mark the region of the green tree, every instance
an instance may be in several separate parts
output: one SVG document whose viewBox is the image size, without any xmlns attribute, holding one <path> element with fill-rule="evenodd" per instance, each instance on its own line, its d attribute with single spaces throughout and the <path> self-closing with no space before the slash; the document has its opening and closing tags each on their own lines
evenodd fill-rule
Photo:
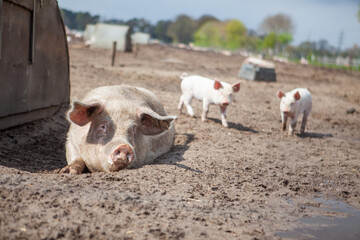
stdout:
<svg viewBox="0 0 360 240">
<path fill-rule="evenodd" d="M 225 38 L 224 23 L 217 21 L 210 21 L 206 23 L 194 34 L 194 44 L 198 46 L 209 47 L 215 47 L 220 48 L 225 47 Z"/>
<path fill-rule="evenodd" d="M 168 34 L 171 38 L 172 37 L 175 42 L 181 43 L 185 43 L 185 44 L 189 43 L 194 40 L 193 39 L 193 34 L 195 33 L 196 29 L 196 23 L 193 19 L 186 15 L 179 15 L 175 21 L 169 26 L 167 35 Z"/>
<path fill-rule="evenodd" d="M 232 50 L 238 49 L 239 48 L 244 45 L 246 32 L 246 28 L 245 25 L 238 20 L 230 20 L 230 21 L 226 23 L 225 29 L 226 35 L 226 47 Z"/>
<path fill-rule="evenodd" d="M 195 45 L 208 47 L 225 48 L 233 50 L 241 47 L 245 45 L 246 39 L 246 28 L 243 23 L 237 20 L 231 20 L 226 22 L 214 21 L 210 21 L 204 24 L 194 35 L 194 40 Z"/>
<path fill-rule="evenodd" d="M 277 35 L 275 33 L 271 33 L 267 35 L 264 39 L 263 43 L 263 47 L 268 49 L 271 48 L 269 49 L 274 49 L 276 45 L 277 39 Z"/>
</svg>

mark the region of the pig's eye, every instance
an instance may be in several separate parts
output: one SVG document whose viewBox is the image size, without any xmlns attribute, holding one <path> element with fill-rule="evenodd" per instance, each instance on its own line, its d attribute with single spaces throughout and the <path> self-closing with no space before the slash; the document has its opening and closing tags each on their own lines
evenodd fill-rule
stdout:
<svg viewBox="0 0 360 240">
<path fill-rule="evenodd" d="M 136 131 L 136 126 L 132 126 L 134 127 L 131 127 L 130 132 L 131 135 L 135 135 Z"/>
<path fill-rule="evenodd" d="M 107 133 L 108 129 L 108 127 L 106 123 L 101 123 L 98 127 L 97 131 L 99 135 L 100 134 L 103 135 Z"/>
</svg>

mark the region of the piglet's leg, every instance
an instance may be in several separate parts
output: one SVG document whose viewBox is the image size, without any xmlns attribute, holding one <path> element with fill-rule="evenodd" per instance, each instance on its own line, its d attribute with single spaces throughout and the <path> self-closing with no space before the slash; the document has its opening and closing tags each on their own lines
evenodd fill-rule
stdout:
<svg viewBox="0 0 360 240">
<path fill-rule="evenodd" d="M 180 100 L 178 106 L 178 110 L 181 115 L 182 113 L 182 108 L 184 103 L 184 99 L 183 94 L 180 98 Z"/>
<path fill-rule="evenodd" d="M 84 159 L 79 158 L 75 160 L 72 163 L 61 169 L 60 173 L 80 174 L 84 172 L 85 168 L 85 164 L 83 160 Z"/>
<path fill-rule="evenodd" d="M 296 119 L 292 119 L 290 124 L 289 129 L 288 135 L 291 136 L 293 135 L 294 130 L 296 126 Z"/>
<path fill-rule="evenodd" d="M 187 109 L 188 114 L 192 117 L 194 117 L 194 113 L 193 109 L 190 104 L 191 104 L 192 98 L 192 96 L 190 95 L 183 95 L 183 100 L 185 105 Z"/>
<path fill-rule="evenodd" d="M 301 126 L 300 133 L 303 134 L 305 130 L 305 125 L 306 127 L 307 120 L 309 113 L 305 111 L 303 115 L 302 123 Z"/>
<path fill-rule="evenodd" d="M 203 122 L 207 121 L 207 116 L 209 109 L 209 105 L 208 101 L 204 100 L 203 101 L 203 109 L 202 113 L 201 118 Z"/>
<path fill-rule="evenodd" d="M 228 124 L 226 118 L 226 112 L 227 108 L 222 106 L 220 108 L 221 116 L 222 124 L 224 127 L 228 127 Z"/>
<path fill-rule="evenodd" d="M 282 130 L 285 131 L 286 129 L 287 118 L 288 119 L 284 114 L 284 113 L 281 112 L 282 127 Z"/>
</svg>

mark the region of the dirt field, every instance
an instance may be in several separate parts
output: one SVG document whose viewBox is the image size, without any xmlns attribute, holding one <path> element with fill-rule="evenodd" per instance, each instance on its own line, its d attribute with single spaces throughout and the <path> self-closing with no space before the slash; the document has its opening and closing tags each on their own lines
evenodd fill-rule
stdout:
<svg viewBox="0 0 360 240">
<path fill-rule="evenodd" d="M 209 114 L 210 120 L 205 123 L 181 114 L 176 121 L 176 135 L 174 145 L 170 152 L 159 158 L 154 164 L 110 174 L 101 173 L 77 175 L 58 174 L 59 170 L 66 165 L 64 146 L 68 124 L 62 111 L 52 118 L 38 121 L 0 132 L 0 239 L 283 239 L 276 233 L 290 230 L 300 226 L 299 218 L 318 215 L 322 208 L 315 198 L 343 201 L 360 209 L 360 73 L 325 69 L 302 65 L 277 63 L 276 69 L 278 82 L 274 83 L 253 82 L 240 79 L 241 87 L 228 111 L 229 129 L 222 127 L 218 106 L 211 106 Z M 178 115 L 176 108 L 180 95 L 180 74 L 184 72 L 201 75 L 233 83 L 239 81 L 236 76 L 242 60 L 242 56 L 227 56 L 216 53 L 206 53 L 155 45 L 141 48 L 137 55 L 118 52 L 115 67 L 110 67 L 111 51 L 86 49 L 70 45 L 71 99 L 81 99 L 89 89 L 104 85 L 127 84 L 148 88 L 160 98 L 168 114 Z M 313 95 L 313 107 L 305 134 L 289 137 L 281 131 L 279 104 L 276 94 L 279 89 L 288 91 L 296 87 L 308 87 Z M 195 100 L 192 104 L 197 115 L 201 114 L 201 103 Z M 337 217 L 340 213 L 328 211 L 327 215 Z"/>
</svg>

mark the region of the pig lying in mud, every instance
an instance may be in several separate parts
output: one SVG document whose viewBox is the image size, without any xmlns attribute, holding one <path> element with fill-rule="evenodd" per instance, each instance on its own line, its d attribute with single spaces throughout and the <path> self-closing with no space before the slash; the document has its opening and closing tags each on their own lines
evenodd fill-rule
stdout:
<svg viewBox="0 0 360 240">
<path fill-rule="evenodd" d="M 129 167 L 138 167 L 144 164 L 152 163 L 155 158 L 169 151 L 173 144 L 175 128 L 173 122 L 176 116 L 168 116 L 158 98 L 151 92 L 143 88 L 121 85 L 115 86 L 107 86 L 94 89 L 85 96 L 82 101 L 74 101 L 67 115 L 70 122 L 70 128 L 68 132 L 66 147 L 66 156 L 68 165 L 61 170 L 61 173 L 68 173 L 79 174 L 84 172 L 86 166 L 90 172 L 114 172 Z"/>
<path fill-rule="evenodd" d="M 240 83 L 236 83 L 232 85 L 225 82 L 221 82 L 196 75 L 192 76 L 187 76 L 187 74 L 183 73 L 180 78 L 182 79 L 181 86 L 182 94 L 179 102 L 178 109 L 181 115 L 183 105 L 185 104 L 188 114 L 193 117 L 194 113 L 193 108 L 190 106 L 192 98 L 195 98 L 202 101 L 203 105 L 203 109 L 201 117 L 202 121 L 206 121 L 210 103 L 211 104 L 215 104 L 220 106 L 220 109 L 222 124 L 225 127 L 229 127 L 226 118 L 226 114 L 227 106 L 231 103 L 232 99 L 232 94 L 238 92 L 240 89 Z"/>
<path fill-rule="evenodd" d="M 307 89 L 303 88 L 298 88 L 286 93 L 278 90 L 278 98 L 281 99 L 280 106 L 280 110 L 282 122 L 283 131 L 287 130 L 286 129 L 286 123 L 288 118 L 291 118 L 290 123 L 288 135 L 292 135 L 296 125 L 299 115 L 303 114 L 303 117 L 300 132 L 304 133 L 307 120 L 312 108 L 312 98 L 310 93 Z"/>
</svg>

